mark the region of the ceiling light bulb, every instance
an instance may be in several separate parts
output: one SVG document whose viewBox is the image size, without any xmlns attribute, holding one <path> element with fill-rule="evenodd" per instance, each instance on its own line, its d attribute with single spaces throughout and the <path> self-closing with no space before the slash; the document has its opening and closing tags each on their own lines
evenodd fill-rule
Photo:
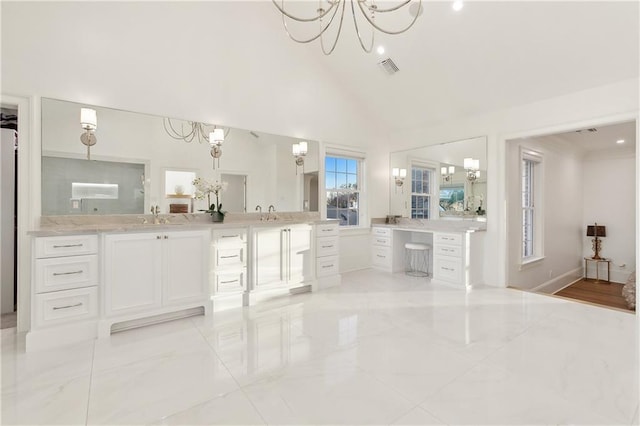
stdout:
<svg viewBox="0 0 640 426">
<path fill-rule="evenodd" d="M 621 140 L 617 140 L 616 143 L 618 144 L 622 144 L 626 141 L 623 139 L 619 139 Z"/>
<path fill-rule="evenodd" d="M 383 55 L 385 52 L 385 48 L 382 46 L 378 46 L 377 51 L 377 52 L 379 55 Z"/>
<path fill-rule="evenodd" d="M 464 4 L 463 1 L 457 0 L 459 1 L 454 1 L 452 7 L 454 11 L 459 11 L 463 8 Z"/>
</svg>

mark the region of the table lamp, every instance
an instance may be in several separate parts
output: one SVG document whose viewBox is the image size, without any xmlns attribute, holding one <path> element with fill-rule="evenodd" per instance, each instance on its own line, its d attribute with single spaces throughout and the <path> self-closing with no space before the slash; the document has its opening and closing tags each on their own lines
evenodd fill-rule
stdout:
<svg viewBox="0 0 640 426">
<path fill-rule="evenodd" d="M 595 238 L 592 241 L 592 248 L 594 252 L 594 256 L 591 258 L 597 260 L 602 259 L 599 254 L 601 247 L 601 241 L 598 237 L 606 237 L 606 230 L 605 226 L 599 225 L 598 226 L 596 222 L 594 225 L 587 225 L 587 236 Z"/>
</svg>

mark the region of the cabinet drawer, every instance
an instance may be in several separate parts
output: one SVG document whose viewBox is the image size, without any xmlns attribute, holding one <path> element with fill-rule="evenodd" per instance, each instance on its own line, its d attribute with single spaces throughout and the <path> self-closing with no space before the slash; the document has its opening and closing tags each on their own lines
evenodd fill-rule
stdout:
<svg viewBox="0 0 640 426">
<path fill-rule="evenodd" d="M 462 234 L 436 233 L 434 236 L 434 241 L 437 245 L 438 243 L 443 244 L 462 245 Z"/>
<path fill-rule="evenodd" d="M 316 225 L 316 233 L 317 237 L 337 236 L 338 234 L 338 225 L 336 224 L 324 224 L 320 225 Z"/>
<path fill-rule="evenodd" d="M 440 279 L 457 283 L 461 283 L 462 279 L 462 272 L 461 263 L 459 259 L 455 259 L 450 257 L 442 256 L 434 256 L 434 278 Z"/>
<path fill-rule="evenodd" d="M 329 256 L 323 258 L 317 259 L 316 273 L 317 277 L 321 277 L 335 275 L 339 273 L 339 263 L 338 256 Z"/>
<path fill-rule="evenodd" d="M 391 251 L 390 247 L 385 247 L 373 246 L 372 249 L 372 264 L 375 266 L 390 268 L 392 259 L 391 255 Z"/>
<path fill-rule="evenodd" d="M 46 237 L 40 237 L 35 239 L 35 258 L 44 258 L 64 256 L 82 255 L 93 254 L 97 253 L 98 241 L 97 235 L 80 235 L 76 236 Z"/>
<path fill-rule="evenodd" d="M 216 230 L 212 231 L 212 243 L 216 245 L 228 245 L 234 244 L 234 245 L 246 243 L 247 231 L 245 228 L 235 228 L 233 229 Z"/>
<path fill-rule="evenodd" d="M 35 262 L 35 289 L 36 293 L 42 293 L 46 292 L 92 286 L 98 284 L 98 262 L 96 254 L 86 256 L 74 256 L 58 258 L 53 258 L 37 259 Z"/>
<path fill-rule="evenodd" d="M 97 287 L 93 286 L 79 289 L 59 291 L 35 295 L 35 313 L 34 315 L 37 328 L 67 322 L 96 318 L 98 313 Z"/>
<path fill-rule="evenodd" d="M 372 230 L 372 234 L 374 237 L 390 237 L 391 235 L 391 228 L 373 227 Z"/>
<path fill-rule="evenodd" d="M 456 257 L 461 257 L 462 251 L 461 246 L 443 245 L 436 245 L 434 250 L 434 254 L 437 255 L 449 256 Z"/>
<path fill-rule="evenodd" d="M 337 236 L 332 237 L 327 237 L 317 238 L 316 243 L 316 256 L 320 257 L 337 254 L 338 252 L 338 243 L 339 241 Z"/>
<path fill-rule="evenodd" d="M 391 246 L 391 238 L 389 237 L 383 237 L 373 235 L 372 244 L 376 246 L 383 246 L 387 247 Z"/>
<path fill-rule="evenodd" d="M 241 292 L 245 290 L 246 276 L 246 271 L 244 269 L 236 271 L 229 271 L 214 273 L 213 282 L 214 289 L 213 290 L 214 293 L 224 293 Z"/>
<path fill-rule="evenodd" d="M 213 250 L 214 254 L 213 264 L 216 268 L 220 267 L 229 266 L 242 266 L 246 264 L 245 251 L 246 249 L 244 245 L 240 247 L 217 247 Z"/>
</svg>

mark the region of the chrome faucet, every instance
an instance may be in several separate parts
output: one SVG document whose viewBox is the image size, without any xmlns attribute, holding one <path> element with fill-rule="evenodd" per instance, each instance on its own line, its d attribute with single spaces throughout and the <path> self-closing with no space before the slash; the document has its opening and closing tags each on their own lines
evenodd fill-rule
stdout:
<svg viewBox="0 0 640 426">
<path fill-rule="evenodd" d="M 273 217 L 271 214 L 272 212 L 275 213 L 276 210 L 274 206 L 273 205 L 269 205 L 268 210 L 267 219 L 266 219 L 267 221 L 272 220 L 276 220 L 278 219 L 277 215 L 274 214 Z"/>
<path fill-rule="evenodd" d="M 160 222 L 159 217 L 158 219 L 159 211 L 159 206 L 157 205 L 151 207 L 151 213 L 154 217 L 153 222 L 155 224 L 159 224 Z"/>
<path fill-rule="evenodd" d="M 262 213 L 262 209 L 260 205 L 258 205 L 255 207 L 255 211 L 260 211 L 258 212 Z"/>
<path fill-rule="evenodd" d="M 273 205 L 269 205 L 268 211 L 269 213 L 274 212 L 276 211 L 275 207 Z"/>
</svg>

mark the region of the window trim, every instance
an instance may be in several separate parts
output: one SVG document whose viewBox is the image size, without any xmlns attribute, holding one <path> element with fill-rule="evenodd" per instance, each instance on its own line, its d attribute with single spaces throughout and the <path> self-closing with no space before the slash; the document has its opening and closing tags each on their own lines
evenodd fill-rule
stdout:
<svg viewBox="0 0 640 426">
<path fill-rule="evenodd" d="M 519 188 L 520 208 L 519 220 L 520 226 L 519 245 L 520 269 L 525 269 L 538 263 L 544 259 L 544 171 L 544 158 L 543 154 L 535 150 L 520 146 L 519 164 L 518 168 L 519 172 Z M 523 215 L 524 207 L 522 201 L 522 185 L 524 162 L 529 161 L 533 163 L 533 227 L 532 233 L 533 239 L 533 252 L 530 256 L 524 257 L 524 226 Z"/>
<path fill-rule="evenodd" d="M 325 167 L 326 161 L 326 157 L 339 157 L 351 159 L 358 161 L 358 171 L 357 175 L 359 199 L 358 216 L 358 225 L 343 225 L 339 227 L 340 230 L 351 229 L 366 228 L 370 228 L 368 213 L 367 180 L 366 179 L 367 175 L 366 162 L 367 156 L 365 151 L 356 150 L 352 148 L 335 145 L 329 145 L 321 143 L 319 169 L 322 178 L 319 183 L 320 197 L 320 211 L 321 219 L 327 220 L 327 200 L 326 195 L 327 191 L 326 184 L 326 171 Z"/>
<path fill-rule="evenodd" d="M 439 170 L 439 163 L 427 160 L 415 158 L 409 158 L 408 160 L 410 178 L 408 182 L 409 186 L 407 206 L 408 217 L 412 218 L 412 211 L 411 204 L 413 192 L 412 191 L 413 177 L 412 170 L 414 166 L 422 168 L 429 169 L 431 173 L 430 182 L 430 187 L 431 193 L 429 194 L 430 198 L 429 220 L 435 220 L 439 219 L 439 212 L 438 208 L 439 204 L 439 197 L 440 183 L 436 171 Z"/>
</svg>

